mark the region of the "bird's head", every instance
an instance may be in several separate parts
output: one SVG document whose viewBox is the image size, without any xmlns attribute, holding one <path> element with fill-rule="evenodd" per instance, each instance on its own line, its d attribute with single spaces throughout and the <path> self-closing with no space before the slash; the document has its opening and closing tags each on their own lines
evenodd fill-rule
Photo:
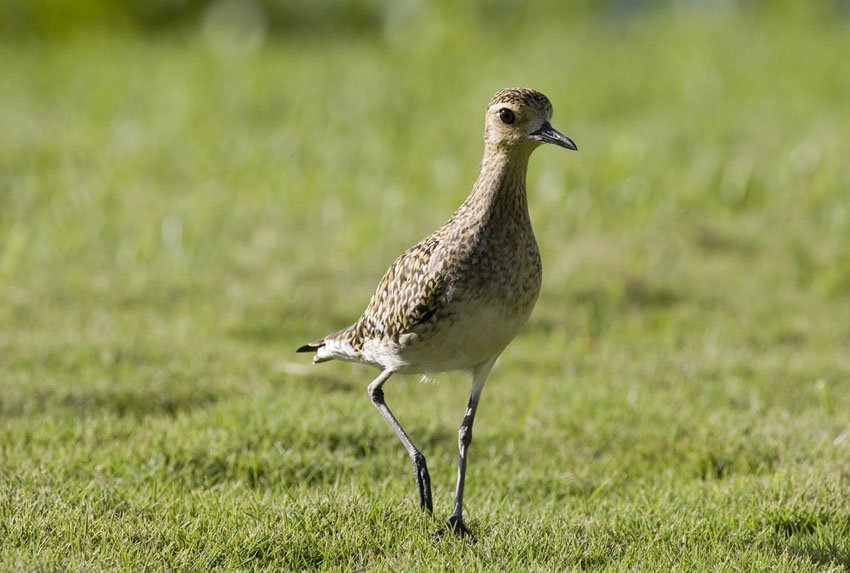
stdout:
<svg viewBox="0 0 850 573">
<path fill-rule="evenodd" d="M 552 127 L 550 121 L 553 112 L 551 103 L 545 95 L 535 90 L 524 88 L 506 88 L 495 93 L 488 105 L 485 123 L 485 141 L 487 146 L 510 152 L 524 150 L 529 152 L 543 143 L 550 143 L 572 150 L 577 150 L 575 142 Z"/>
</svg>

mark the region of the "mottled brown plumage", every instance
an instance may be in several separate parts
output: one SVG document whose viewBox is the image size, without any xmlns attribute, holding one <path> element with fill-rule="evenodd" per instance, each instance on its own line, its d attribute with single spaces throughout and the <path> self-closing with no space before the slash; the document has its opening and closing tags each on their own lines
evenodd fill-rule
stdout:
<svg viewBox="0 0 850 573">
<path fill-rule="evenodd" d="M 576 145 L 549 125 L 553 106 L 541 92 L 523 88 L 498 90 L 488 105 L 485 121 L 485 151 L 478 178 L 469 196 L 445 224 L 397 258 L 384 275 L 363 314 L 354 324 L 298 349 L 317 352 L 314 362 L 337 359 L 361 362 L 380 368 L 383 374 L 369 386 L 372 399 L 403 442 L 414 461 L 422 506 L 431 509 L 430 484 L 424 459 L 383 402 L 382 384 L 394 373 L 424 373 L 463 369 L 473 373 L 473 389 L 459 439 L 461 452 L 455 509 L 450 524 L 457 533 L 468 533 L 462 521 L 462 499 L 466 459 L 475 409 L 490 367 L 529 316 L 537 299 L 541 281 L 541 263 L 528 212 L 525 183 L 528 161 L 532 151 L 542 143 L 552 143 L 574 150 Z"/>
</svg>

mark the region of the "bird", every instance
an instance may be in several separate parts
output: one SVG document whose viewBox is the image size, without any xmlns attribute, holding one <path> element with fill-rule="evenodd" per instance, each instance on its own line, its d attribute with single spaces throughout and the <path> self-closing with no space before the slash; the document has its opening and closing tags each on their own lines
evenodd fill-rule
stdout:
<svg viewBox="0 0 850 573">
<path fill-rule="evenodd" d="M 577 151 L 574 141 L 551 126 L 552 104 L 542 92 L 527 88 L 508 88 L 497 91 L 488 103 L 485 116 L 484 151 L 477 179 L 468 197 L 441 227 L 401 254 L 384 274 L 362 315 L 351 325 L 298 348 L 296 352 L 315 352 L 314 364 L 336 359 L 376 367 L 381 372 L 368 386 L 368 395 L 406 449 L 412 461 L 420 508 L 433 516 L 431 482 L 425 458 L 386 403 L 383 387 L 394 374 L 430 374 L 449 371 L 465 371 L 471 375 L 471 391 L 458 434 L 458 470 L 453 510 L 448 521 L 448 530 L 460 537 L 475 538 L 463 519 L 463 503 L 467 464 L 474 420 L 482 391 L 494 363 L 529 318 L 541 288 L 542 264 L 528 209 L 526 177 L 530 154 L 543 143 Z"/>
</svg>

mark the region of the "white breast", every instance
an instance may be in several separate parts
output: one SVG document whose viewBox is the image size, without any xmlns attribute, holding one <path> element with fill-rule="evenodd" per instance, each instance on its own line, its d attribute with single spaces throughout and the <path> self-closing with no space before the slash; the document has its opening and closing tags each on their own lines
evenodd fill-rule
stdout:
<svg viewBox="0 0 850 573">
<path fill-rule="evenodd" d="M 477 301 L 456 314 L 454 318 L 445 318 L 440 321 L 436 330 L 420 337 L 414 334 L 403 337 L 399 345 L 378 341 L 370 341 L 364 346 L 363 357 L 366 361 L 394 367 L 401 373 L 421 373 L 468 369 L 500 354 L 515 336 L 530 315 L 531 307 L 527 312 L 518 314 L 506 311 L 496 306 Z"/>
</svg>

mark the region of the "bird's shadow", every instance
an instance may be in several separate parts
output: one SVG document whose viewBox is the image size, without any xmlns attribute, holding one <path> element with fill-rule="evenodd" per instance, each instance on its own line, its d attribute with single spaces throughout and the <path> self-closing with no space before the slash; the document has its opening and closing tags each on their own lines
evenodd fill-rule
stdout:
<svg viewBox="0 0 850 573">
<path fill-rule="evenodd" d="M 846 571 L 850 571 L 850 546 L 839 546 L 835 542 L 831 542 L 826 545 L 814 540 L 791 540 L 786 543 L 775 543 L 772 548 L 778 556 L 789 555 L 803 557 L 814 564 L 826 567 L 841 567 Z"/>
<path fill-rule="evenodd" d="M 834 516 L 829 511 L 779 511 L 770 515 L 766 522 L 780 538 L 773 543 L 773 550 L 780 556 L 790 555 L 803 557 L 815 564 L 833 567 L 838 566 L 843 567 L 845 571 L 850 571 L 850 546 L 845 538 L 827 537 L 819 534 L 823 526 L 834 520 Z"/>
</svg>

